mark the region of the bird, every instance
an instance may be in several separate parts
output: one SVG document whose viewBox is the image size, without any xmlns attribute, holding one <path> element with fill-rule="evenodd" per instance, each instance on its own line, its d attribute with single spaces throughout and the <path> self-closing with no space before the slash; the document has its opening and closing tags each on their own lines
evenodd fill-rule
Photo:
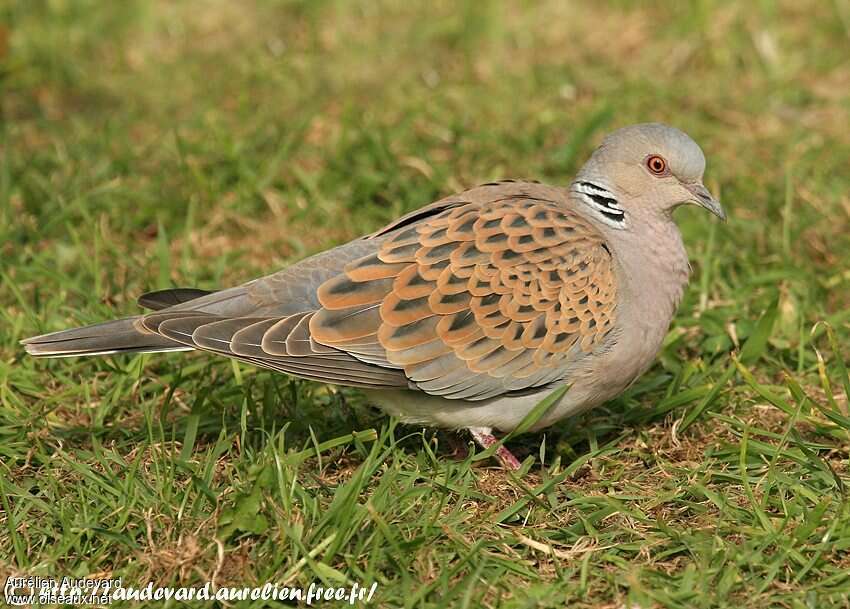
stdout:
<svg viewBox="0 0 850 609">
<path fill-rule="evenodd" d="M 375 405 L 406 423 L 467 431 L 482 448 L 492 447 L 506 469 L 518 469 L 521 463 L 494 435 L 512 432 L 544 397 L 561 387 L 568 387 L 527 431 L 534 432 L 617 397 L 654 363 L 691 275 L 687 252 L 671 212 L 682 204 L 695 204 L 726 221 L 725 209 L 703 184 L 706 159 L 698 144 L 681 130 L 657 122 L 625 126 L 605 136 L 567 187 L 520 180 L 490 182 L 444 198 L 409 213 L 374 232 L 238 286 L 214 291 L 191 288 L 167 289 L 143 294 L 137 302 L 151 312 L 22 340 L 26 351 L 37 358 L 196 350 L 227 356 L 253 365 L 313 381 L 360 388 Z"/>
</svg>

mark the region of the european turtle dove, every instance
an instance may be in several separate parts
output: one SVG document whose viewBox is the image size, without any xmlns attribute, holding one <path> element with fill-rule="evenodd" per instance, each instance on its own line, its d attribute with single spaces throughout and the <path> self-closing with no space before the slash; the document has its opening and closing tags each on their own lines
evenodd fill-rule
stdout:
<svg viewBox="0 0 850 609">
<path fill-rule="evenodd" d="M 467 428 L 483 447 L 495 442 L 491 430 L 512 431 L 543 396 L 565 383 L 571 387 L 531 429 L 539 429 L 617 396 L 643 373 L 655 359 L 690 275 L 687 255 L 671 213 L 679 204 L 694 203 L 725 219 L 723 208 L 701 183 L 706 160 L 697 144 L 680 130 L 660 124 L 642 124 L 621 129 L 606 137 L 568 188 L 511 180 L 489 183 L 446 198 L 408 214 L 376 232 L 240 286 L 219 291 L 176 289 L 145 294 L 138 301 L 155 312 L 23 340 L 29 354 L 47 357 L 201 349 L 307 379 L 362 388 L 376 404 L 405 421 L 451 428 Z M 504 446 L 498 454 L 507 468 L 519 465 Z"/>
</svg>

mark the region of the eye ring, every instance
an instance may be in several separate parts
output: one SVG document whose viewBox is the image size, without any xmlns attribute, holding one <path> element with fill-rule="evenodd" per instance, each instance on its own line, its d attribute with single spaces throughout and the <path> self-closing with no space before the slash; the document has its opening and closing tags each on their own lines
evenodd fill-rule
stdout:
<svg viewBox="0 0 850 609">
<path fill-rule="evenodd" d="M 651 155 L 646 158 L 645 164 L 647 168 L 653 175 L 660 176 L 667 174 L 667 163 L 665 159 L 659 155 Z"/>
</svg>

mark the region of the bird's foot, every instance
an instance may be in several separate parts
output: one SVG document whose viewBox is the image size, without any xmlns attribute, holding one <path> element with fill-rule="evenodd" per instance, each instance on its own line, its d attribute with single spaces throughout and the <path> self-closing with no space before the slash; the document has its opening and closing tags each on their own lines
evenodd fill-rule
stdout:
<svg viewBox="0 0 850 609">
<path fill-rule="evenodd" d="M 499 441 L 492 433 L 491 428 L 472 427 L 469 431 L 476 442 L 485 450 Z M 495 454 L 504 468 L 511 471 L 516 471 L 520 469 L 521 463 L 503 444 L 497 448 Z"/>
</svg>

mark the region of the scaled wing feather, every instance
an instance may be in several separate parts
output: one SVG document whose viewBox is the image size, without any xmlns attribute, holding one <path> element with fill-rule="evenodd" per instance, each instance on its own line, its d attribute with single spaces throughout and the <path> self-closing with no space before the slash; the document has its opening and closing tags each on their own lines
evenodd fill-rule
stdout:
<svg viewBox="0 0 850 609">
<path fill-rule="evenodd" d="M 480 400 L 561 380 L 578 360 L 604 345 L 614 325 L 616 290 L 611 255 L 597 229 L 566 206 L 543 196 L 532 196 L 522 183 L 487 185 L 413 213 L 369 237 L 337 249 L 335 256 L 319 255 L 274 275 L 143 316 L 136 323 L 140 328 L 188 346 L 212 351 L 306 378 L 365 387 L 405 387 L 455 399 Z"/>
<path fill-rule="evenodd" d="M 313 340 L 358 356 L 357 340 L 383 348 L 386 366 L 398 366 L 416 388 L 429 393 L 457 399 L 484 399 L 509 391 L 544 385 L 563 378 L 570 365 L 602 345 L 614 326 L 616 288 L 611 255 L 599 232 L 575 213 L 557 202 L 519 192 L 504 196 L 504 188 L 492 188 L 493 198 L 480 196 L 480 187 L 474 201 L 438 208 L 436 214 L 402 225 L 387 235 L 376 253 L 348 263 L 341 274 L 323 283 L 318 290 L 319 309 L 308 321 Z"/>
</svg>

